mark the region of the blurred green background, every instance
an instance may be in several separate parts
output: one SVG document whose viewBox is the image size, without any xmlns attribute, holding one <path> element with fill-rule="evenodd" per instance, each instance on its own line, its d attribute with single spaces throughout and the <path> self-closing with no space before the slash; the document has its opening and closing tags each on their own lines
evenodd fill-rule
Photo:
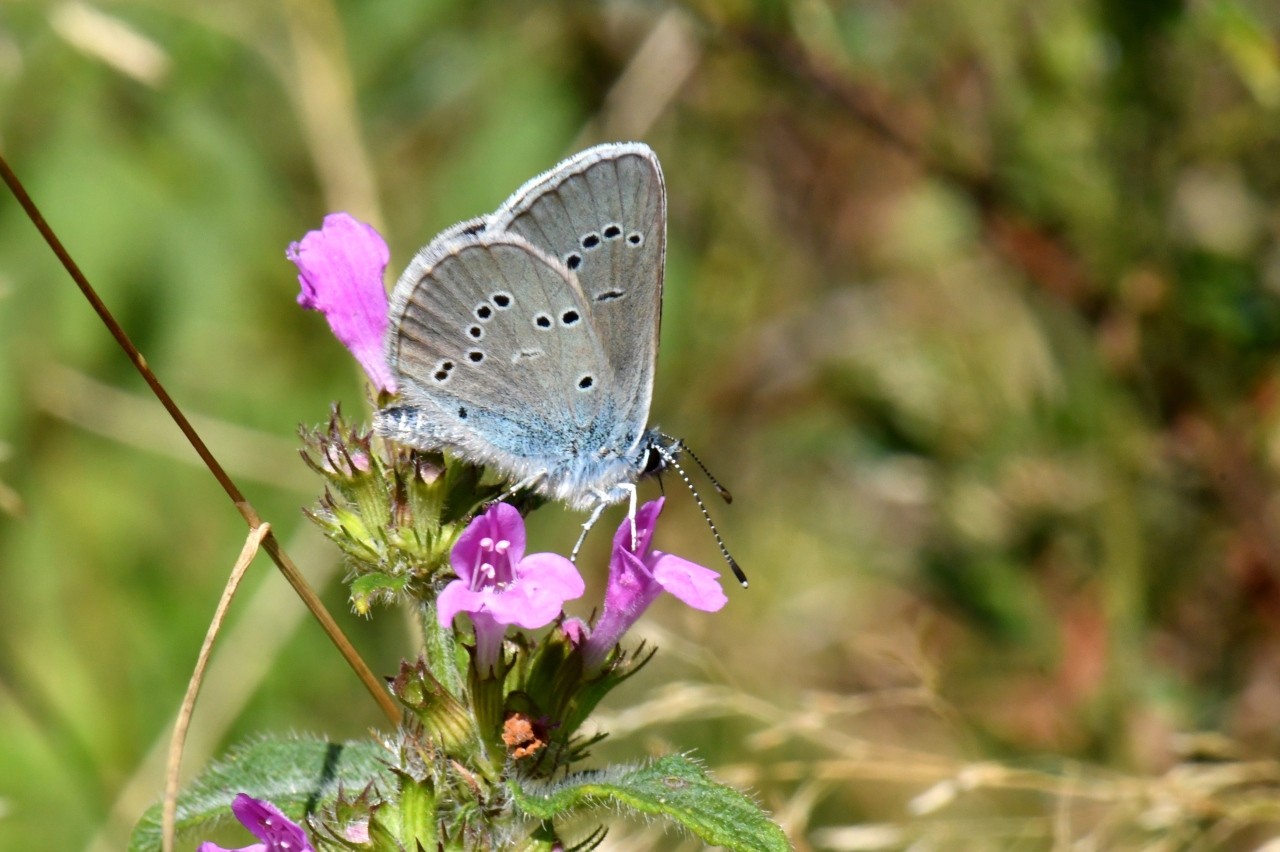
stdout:
<svg viewBox="0 0 1280 852">
<path fill-rule="evenodd" d="M 876 0 L 667 4 L 656 2 L 56 2 L 9 0 L 0 6 L 0 147 L 99 291 L 380 674 L 414 652 L 410 619 L 391 611 L 367 622 L 348 615 L 335 552 L 301 516 L 321 486 L 296 456 L 298 425 L 323 422 L 331 400 L 367 412 L 360 375 L 317 315 L 300 312 L 285 246 L 339 208 L 376 223 L 391 242 L 393 276 L 439 228 L 493 209 L 526 178 L 596 141 L 642 138 L 662 157 L 669 191 L 671 244 L 654 421 L 688 441 L 737 497 L 711 509 L 753 584 L 712 617 L 664 601 L 641 624 L 660 656 L 605 705 L 600 761 L 693 749 L 725 780 L 752 791 L 802 849 L 1254 849 L 1280 834 L 1280 57 L 1280 7 L 1257 0 Z M 159 751 L 245 527 L 8 196 L 0 216 L 0 848 L 115 850 L 161 785 Z M 187 770 L 254 732 L 301 730 L 357 738 L 381 721 L 377 710 L 264 558 L 240 595 L 195 720 Z M 718 555 L 690 497 L 674 487 L 658 546 L 718 567 Z M 698 849 L 657 825 L 617 824 L 605 849 Z M 553 506 L 532 518 L 534 548 L 568 550 L 580 518 Z M 600 534 L 581 561 L 598 600 L 608 536 Z"/>
</svg>

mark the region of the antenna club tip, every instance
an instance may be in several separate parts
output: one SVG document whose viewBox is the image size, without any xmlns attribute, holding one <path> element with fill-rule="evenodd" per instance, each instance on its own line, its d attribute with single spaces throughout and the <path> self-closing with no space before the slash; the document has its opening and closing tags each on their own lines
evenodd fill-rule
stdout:
<svg viewBox="0 0 1280 852">
<path fill-rule="evenodd" d="M 718 491 L 719 494 L 726 504 L 732 504 L 733 500 L 733 496 L 727 489 L 723 488 L 719 488 Z"/>
<path fill-rule="evenodd" d="M 733 573 L 740 584 L 744 589 L 748 587 L 748 581 L 745 574 L 736 561 L 731 557 L 727 557 L 727 561 Z"/>
</svg>

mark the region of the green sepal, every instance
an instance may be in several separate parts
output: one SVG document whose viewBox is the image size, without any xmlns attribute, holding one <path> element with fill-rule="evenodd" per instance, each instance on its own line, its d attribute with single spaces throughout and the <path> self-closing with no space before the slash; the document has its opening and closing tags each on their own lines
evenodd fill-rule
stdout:
<svg viewBox="0 0 1280 852">
<path fill-rule="evenodd" d="M 541 641 L 517 656 L 509 690 L 522 704 L 509 701 L 506 709 L 525 712 L 534 717 L 544 717 L 551 721 L 552 739 L 565 747 L 573 743 L 578 730 L 605 696 L 646 664 L 655 652 L 643 646 L 631 653 L 615 653 L 601 671 L 591 675 L 584 673 L 582 655 L 559 625 Z M 569 754 L 569 760 L 581 759 L 585 753 L 574 747 Z"/>
<path fill-rule="evenodd" d="M 303 509 L 303 513 L 311 520 L 319 526 L 326 536 L 336 543 L 347 556 L 360 562 L 377 563 L 382 557 L 376 544 L 360 536 L 364 526 L 355 515 L 348 510 L 342 510 L 341 517 L 333 494 L 327 487 L 317 509 Z"/>
<path fill-rule="evenodd" d="M 737 790 L 712 780 L 699 762 L 685 755 L 671 755 L 638 767 L 619 767 L 574 775 L 562 782 L 541 787 L 539 792 L 527 792 L 514 780 L 508 782 L 516 806 L 531 817 L 542 820 L 551 820 L 591 806 L 621 806 L 637 813 L 667 816 L 709 844 L 747 852 L 783 852 L 792 848 L 785 835 L 752 800 Z"/>
<path fill-rule="evenodd" d="M 574 733 L 581 722 L 580 718 L 569 719 L 569 704 L 575 701 L 582 684 L 582 659 L 562 629 L 556 628 L 527 653 L 521 655 L 519 677 L 521 688 L 533 705 L 532 713 L 549 716 L 556 722 L 558 739 L 567 741 Z"/>
<path fill-rule="evenodd" d="M 336 532 L 330 536 L 352 559 L 377 565 L 382 559 L 381 547 L 374 538 L 370 528 L 358 513 L 335 501 L 321 504 L 329 511 L 331 517 L 330 524 Z M 331 494 L 326 493 L 325 500 L 332 500 Z"/>
<path fill-rule="evenodd" d="M 429 785 L 424 782 L 417 782 L 407 777 L 402 777 L 399 802 L 400 820 L 400 838 L 405 847 L 409 849 L 415 848 L 430 849 L 435 845 L 437 832 L 435 796 Z"/>
<path fill-rule="evenodd" d="M 461 699 L 465 696 L 464 672 L 469 662 L 469 657 L 458 641 L 457 635 L 451 627 L 442 627 L 438 621 L 434 595 L 431 601 L 422 607 L 422 630 L 424 638 L 424 653 L 429 672 L 438 681 L 456 698 Z"/>
<path fill-rule="evenodd" d="M 472 712 L 461 700 L 452 695 L 442 683 L 432 675 L 425 661 L 421 659 L 415 663 L 402 662 L 400 673 L 388 683 L 390 690 L 396 698 L 420 723 L 429 740 L 451 758 L 466 762 L 483 752 L 480 734 L 476 730 Z"/>
<path fill-rule="evenodd" d="M 655 647 L 647 647 L 643 643 L 633 651 L 621 653 L 615 649 L 608 663 L 603 670 L 581 681 L 570 694 L 571 699 L 562 718 L 562 723 L 568 730 L 575 731 L 585 722 L 600 702 L 614 689 L 635 674 L 649 662 L 657 651 Z M 581 655 L 573 655 L 580 669 Z"/>
<path fill-rule="evenodd" d="M 381 572 L 373 572 L 356 577 L 352 582 L 350 588 L 350 601 L 357 614 L 364 616 L 369 614 L 373 604 L 380 602 L 389 603 L 408 586 L 409 577 L 402 575 L 396 576 Z"/>
<path fill-rule="evenodd" d="M 386 472 L 380 469 L 380 464 L 371 460 L 372 472 L 352 478 L 347 481 L 344 495 L 356 506 L 357 513 L 366 527 L 379 530 L 386 528 L 391 520 L 392 510 L 387 500 Z"/>
<path fill-rule="evenodd" d="M 482 739 L 487 747 L 495 754 L 503 753 L 502 732 L 504 717 L 504 703 L 505 683 L 508 670 L 506 648 L 502 647 L 492 670 L 479 671 L 474 663 L 475 648 L 468 648 L 473 660 L 468 669 L 468 691 L 470 698 L 470 706 Z"/>
<path fill-rule="evenodd" d="M 397 781 L 385 762 L 388 755 L 383 748 L 372 742 L 333 743 L 314 738 L 264 739 L 236 747 L 206 768 L 178 798 L 176 836 L 192 837 L 195 832 L 232 819 L 231 803 L 239 792 L 270 802 L 298 822 L 308 807 L 312 812 L 337 798 L 340 789 L 361 790 L 373 784 L 385 791 L 393 790 Z M 132 852 L 150 852 L 161 849 L 161 804 L 149 807 L 133 830 L 128 849 Z"/>
<path fill-rule="evenodd" d="M 399 772 L 399 791 L 394 801 L 385 803 L 375 808 L 369 822 L 370 848 L 376 852 L 400 852 L 404 850 L 433 850 L 438 848 L 438 829 L 435 791 L 429 781 L 416 779 L 407 773 Z"/>
</svg>

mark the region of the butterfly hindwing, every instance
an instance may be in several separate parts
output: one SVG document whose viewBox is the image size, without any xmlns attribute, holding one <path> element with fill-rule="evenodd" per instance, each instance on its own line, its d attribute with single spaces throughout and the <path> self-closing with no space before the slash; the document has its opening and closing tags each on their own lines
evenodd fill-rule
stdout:
<svg viewBox="0 0 1280 852">
<path fill-rule="evenodd" d="M 590 309 L 591 320 L 614 373 L 609 390 L 621 418 L 640 429 L 648 419 L 658 342 L 665 253 L 666 200 L 662 172 L 655 155 L 647 146 L 637 143 L 604 145 L 589 149 L 523 185 L 488 221 L 488 227 L 518 233 L 574 270 Z"/>
</svg>

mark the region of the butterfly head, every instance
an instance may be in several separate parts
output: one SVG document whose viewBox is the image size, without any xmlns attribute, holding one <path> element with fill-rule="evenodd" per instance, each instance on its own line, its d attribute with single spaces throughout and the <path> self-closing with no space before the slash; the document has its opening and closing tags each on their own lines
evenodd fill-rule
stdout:
<svg viewBox="0 0 1280 852">
<path fill-rule="evenodd" d="M 659 476 L 674 464 L 678 455 L 684 450 L 683 441 L 661 433 L 657 428 L 647 431 L 641 440 L 638 461 L 638 479 L 653 476 Z"/>
</svg>

